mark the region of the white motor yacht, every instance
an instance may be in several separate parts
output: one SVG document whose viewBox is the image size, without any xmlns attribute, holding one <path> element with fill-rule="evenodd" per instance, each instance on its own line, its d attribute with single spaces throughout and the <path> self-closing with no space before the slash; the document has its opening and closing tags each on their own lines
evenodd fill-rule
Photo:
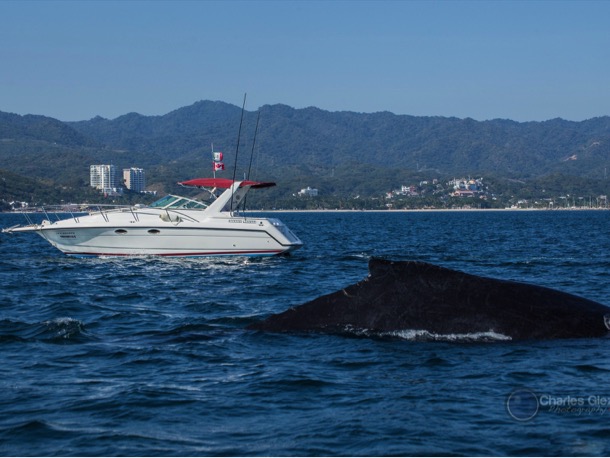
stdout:
<svg viewBox="0 0 610 458">
<path fill-rule="evenodd" d="M 245 181 L 236 181 L 220 178 L 200 178 L 179 183 L 184 186 L 207 189 L 215 199 L 208 205 L 202 201 L 174 195 L 169 195 L 147 206 L 135 206 L 97 210 L 84 215 L 72 214 L 69 218 L 52 221 L 46 219 L 40 223 L 2 229 L 8 233 L 35 232 L 65 254 L 78 257 L 97 256 L 158 256 L 181 257 L 216 256 L 272 256 L 290 252 L 302 246 L 301 240 L 278 219 L 248 216 L 236 210 L 250 189 L 270 187 L 276 183 Z M 224 189 L 223 193 L 216 197 L 217 189 Z"/>
</svg>

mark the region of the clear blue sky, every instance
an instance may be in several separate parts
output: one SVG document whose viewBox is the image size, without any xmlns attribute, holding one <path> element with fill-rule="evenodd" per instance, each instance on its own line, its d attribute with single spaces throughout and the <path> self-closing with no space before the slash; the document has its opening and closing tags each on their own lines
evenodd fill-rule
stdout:
<svg viewBox="0 0 610 458">
<path fill-rule="evenodd" d="M 247 109 L 252 111 L 265 104 L 281 103 L 297 108 L 315 106 L 325 110 L 366 112 L 389 111 L 401 115 L 470 117 L 478 120 L 505 118 L 521 121 L 545 120 L 557 117 L 576 121 L 610 114 L 610 1 L 252 1 L 119 1 L 0 1 L 0 110 L 21 114 L 42 114 L 66 121 L 83 120 L 99 115 L 111 119 L 129 112 L 158 116 L 200 100 L 220 100 L 240 106 L 244 92 L 248 93 Z"/>
</svg>

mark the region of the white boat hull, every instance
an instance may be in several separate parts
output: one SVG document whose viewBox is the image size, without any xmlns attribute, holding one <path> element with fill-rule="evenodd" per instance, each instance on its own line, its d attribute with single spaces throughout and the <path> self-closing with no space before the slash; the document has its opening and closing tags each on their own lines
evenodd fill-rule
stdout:
<svg viewBox="0 0 610 458">
<path fill-rule="evenodd" d="M 262 220 L 234 219 L 232 223 L 227 223 L 228 227 L 190 227 L 186 225 L 174 226 L 170 225 L 111 227 L 77 227 L 73 225 L 64 228 L 51 226 L 39 228 L 36 232 L 65 254 L 75 256 L 224 256 L 228 255 L 249 256 L 271 256 L 288 252 L 302 246 L 297 240 L 288 240 L 275 226 L 262 225 L 257 228 L 241 229 L 239 225 L 257 226 Z"/>
<path fill-rule="evenodd" d="M 130 231 L 124 235 L 117 236 L 113 230 L 99 228 L 97 229 L 57 230 L 37 231 L 40 235 L 65 254 L 76 256 L 141 256 L 146 255 L 169 256 L 206 256 L 217 255 L 272 256 L 290 251 L 298 246 L 283 245 L 266 233 L 249 231 L 243 232 L 229 230 L 174 228 L 162 230 L 160 234 L 152 235 L 147 231 L 160 229 L 156 228 L 145 228 Z M 151 237 L 155 237 L 154 247 L 151 243 Z"/>
</svg>

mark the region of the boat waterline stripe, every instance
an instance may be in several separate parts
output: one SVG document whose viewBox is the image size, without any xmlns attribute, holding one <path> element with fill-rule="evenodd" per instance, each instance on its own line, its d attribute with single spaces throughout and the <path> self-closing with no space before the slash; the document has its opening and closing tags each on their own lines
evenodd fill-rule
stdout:
<svg viewBox="0 0 610 458">
<path fill-rule="evenodd" d="M 63 251 L 63 254 L 77 256 L 120 256 L 125 257 L 134 256 L 150 256 L 173 257 L 187 257 L 200 256 L 233 255 L 239 256 L 250 255 L 270 255 L 284 253 L 287 250 L 250 250 L 248 251 L 229 251 L 207 252 L 172 253 L 130 253 L 132 254 L 124 253 L 103 253 L 81 252 L 71 252 Z"/>
</svg>

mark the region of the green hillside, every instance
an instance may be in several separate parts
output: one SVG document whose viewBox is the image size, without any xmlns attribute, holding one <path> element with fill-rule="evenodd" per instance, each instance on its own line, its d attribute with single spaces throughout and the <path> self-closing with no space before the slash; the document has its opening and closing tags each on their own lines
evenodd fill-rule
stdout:
<svg viewBox="0 0 610 458">
<path fill-rule="evenodd" d="M 579 122 L 573 122 L 557 119 L 544 122 L 519 123 L 507 120 L 477 121 L 470 119 L 402 116 L 386 112 L 379 113 L 327 112 L 316 108 L 294 109 L 283 105 L 261 106 L 261 125 L 258 138 L 261 165 L 267 167 L 306 166 L 313 175 L 324 175 L 323 171 L 355 162 L 386 168 L 401 168 L 419 171 L 432 170 L 444 175 L 493 173 L 516 177 L 539 176 L 555 172 L 587 176 L 602 176 L 604 167 L 610 166 L 610 117 L 605 117 Z M 210 144 L 220 145 L 229 152 L 234 151 L 240 112 L 238 107 L 219 102 L 202 101 L 161 116 L 126 115 L 113 120 L 94 119 L 70 124 L 74 129 L 108 147 L 147 153 L 146 166 L 172 161 L 196 161 L 209 152 Z M 245 112 L 242 143 L 247 146 L 252 139 L 257 112 Z"/>
<path fill-rule="evenodd" d="M 532 194 L 578 182 L 577 189 L 588 189 L 592 192 L 607 193 L 607 174 L 610 167 L 610 116 L 575 123 L 558 119 L 541 122 L 520 123 L 508 120 L 477 121 L 470 119 L 397 115 L 387 112 L 374 113 L 330 112 L 314 108 L 296 109 L 283 105 L 266 105 L 260 108 L 260 125 L 253 161 L 252 178 L 277 181 L 280 186 L 261 193 L 267 205 L 286 203 L 296 191 L 307 186 L 318 188 L 321 195 L 338 203 L 343 199 L 376 198 L 403 185 L 431 179 L 445 180 L 462 176 L 485 176 L 496 184 L 498 192 Z M 43 116 L 23 116 L 0 112 L 0 168 L 44 186 L 34 186 L 37 201 L 58 199 L 51 189 L 60 189 L 75 197 L 88 195 L 89 164 L 112 163 L 119 169 L 132 166 L 146 168 L 148 187 L 161 191 L 175 191 L 177 181 L 211 174 L 211 145 L 225 153 L 226 177 L 232 177 L 241 109 L 223 102 L 201 101 L 160 116 L 144 116 L 132 113 L 110 120 L 99 117 L 86 121 L 66 123 Z M 241 179 L 249 167 L 257 112 L 245 111 L 236 176 Z M 16 194 L 5 190 L 5 196 Z"/>
</svg>

